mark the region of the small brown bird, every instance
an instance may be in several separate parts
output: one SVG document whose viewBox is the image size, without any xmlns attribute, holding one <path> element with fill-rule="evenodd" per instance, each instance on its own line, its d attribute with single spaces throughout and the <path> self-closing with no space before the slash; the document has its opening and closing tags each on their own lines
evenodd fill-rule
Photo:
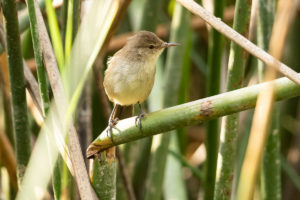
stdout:
<svg viewBox="0 0 300 200">
<path fill-rule="evenodd" d="M 139 125 L 141 129 L 141 119 L 144 115 L 141 108 L 141 103 L 144 102 L 149 95 L 152 89 L 154 83 L 157 59 L 164 49 L 171 46 L 177 46 L 177 43 L 167 43 L 161 40 L 158 36 L 151 32 L 145 31 L 141 31 L 129 38 L 125 46 L 108 59 L 108 69 L 105 71 L 104 84 L 105 91 L 108 97 L 115 105 L 110 117 L 109 124 L 110 127 L 114 126 L 120 115 L 125 116 L 120 112 L 132 112 L 127 117 L 132 116 L 133 106 L 134 104 L 138 104 L 140 109 L 140 113 L 137 119 L 139 119 Z"/>
</svg>

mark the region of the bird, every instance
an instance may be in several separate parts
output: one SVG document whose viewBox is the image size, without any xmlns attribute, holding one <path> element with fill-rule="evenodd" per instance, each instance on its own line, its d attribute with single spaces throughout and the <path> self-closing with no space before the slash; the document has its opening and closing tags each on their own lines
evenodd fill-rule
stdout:
<svg viewBox="0 0 300 200">
<path fill-rule="evenodd" d="M 169 43 L 165 42 L 152 32 L 146 31 L 139 31 L 128 39 L 125 45 L 111 57 L 108 59 L 106 72 L 105 70 L 103 85 L 108 99 L 114 103 L 114 107 L 109 119 L 109 127 L 112 128 L 116 125 L 117 121 L 121 118 L 131 117 L 133 113 L 133 105 L 138 104 L 139 106 L 139 114 L 136 119 L 136 124 L 138 124 L 141 130 L 141 120 L 145 114 L 142 110 L 141 104 L 145 101 L 150 94 L 154 84 L 156 68 L 156 63 L 163 50 L 169 47 L 178 46 L 178 43 Z"/>
</svg>

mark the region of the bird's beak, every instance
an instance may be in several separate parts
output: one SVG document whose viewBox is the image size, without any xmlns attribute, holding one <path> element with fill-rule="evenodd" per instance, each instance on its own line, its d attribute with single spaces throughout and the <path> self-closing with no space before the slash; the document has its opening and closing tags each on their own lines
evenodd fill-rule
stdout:
<svg viewBox="0 0 300 200">
<path fill-rule="evenodd" d="M 166 42 L 164 47 L 167 48 L 168 47 L 175 46 L 179 46 L 181 44 L 177 43 L 168 43 Z"/>
</svg>

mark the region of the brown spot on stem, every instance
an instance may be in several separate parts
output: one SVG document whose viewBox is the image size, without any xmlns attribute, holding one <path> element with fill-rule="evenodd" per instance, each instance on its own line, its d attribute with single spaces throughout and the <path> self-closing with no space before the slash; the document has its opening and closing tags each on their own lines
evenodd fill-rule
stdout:
<svg viewBox="0 0 300 200">
<path fill-rule="evenodd" d="M 207 117 L 211 115 L 213 113 L 212 108 L 212 102 L 210 100 L 203 102 L 201 105 L 200 111 L 200 115 L 203 116 Z"/>
<path fill-rule="evenodd" d="M 200 113 L 195 117 L 198 121 L 199 119 L 202 120 L 206 119 L 211 116 L 213 112 L 212 109 L 212 103 L 209 99 L 208 101 L 206 101 L 202 103 L 201 102 L 200 109 Z"/>
</svg>

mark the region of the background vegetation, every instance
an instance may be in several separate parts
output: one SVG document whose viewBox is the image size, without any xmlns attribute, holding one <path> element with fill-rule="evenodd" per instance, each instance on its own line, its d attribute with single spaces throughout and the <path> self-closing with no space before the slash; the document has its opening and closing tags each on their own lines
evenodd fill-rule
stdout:
<svg viewBox="0 0 300 200">
<path fill-rule="evenodd" d="M 182 200 L 187 199 L 300 199 L 299 103 L 300 87 L 286 78 L 278 79 L 288 70 L 281 68 L 275 72 L 279 65 L 260 50 L 243 50 L 243 48 L 255 48 L 246 40 L 242 40 L 238 45 L 228 39 L 236 33 L 228 32 L 223 21 L 243 36 L 295 71 L 300 71 L 300 3 L 295 0 L 206 0 L 199 1 L 176 0 L 66 0 L 62 1 L 40 0 L 1 0 L 0 52 L 0 199 L 145 199 L 149 200 L 174 199 Z M 105 132 L 112 105 L 105 95 L 102 84 L 107 59 L 126 43 L 127 38 L 141 29 L 154 32 L 165 41 L 181 43 L 180 47 L 166 49 L 157 62 L 155 85 L 147 101 L 142 105 L 149 114 L 142 120 L 143 134 L 134 126 L 134 118 L 122 120 L 117 126 L 121 131 L 113 130 L 114 145 Z M 86 151 L 90 145 L 105 145 L 106 149 L 91 159 L 86 159 Z M 205 13 L 197 4 L 210 11 L 205 20 L 210 22 L 211 26 L 198 16 Z M 277 79 L 271 84 L 259 84 Z M 289 72 L 289 77 L 296 77 Z"/>
</svg>

